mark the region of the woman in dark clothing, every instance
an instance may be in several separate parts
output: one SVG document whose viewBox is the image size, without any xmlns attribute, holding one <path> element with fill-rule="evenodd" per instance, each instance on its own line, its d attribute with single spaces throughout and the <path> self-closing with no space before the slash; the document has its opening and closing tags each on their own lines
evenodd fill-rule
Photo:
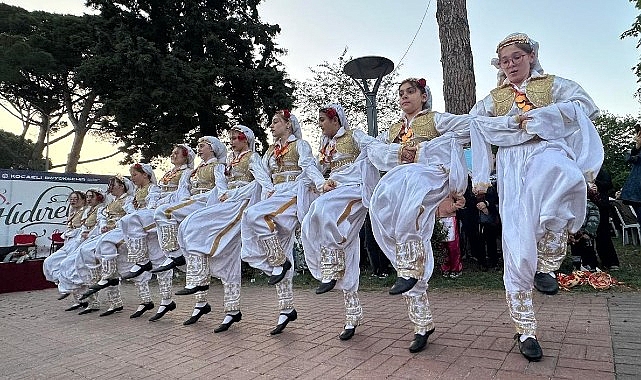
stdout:
<svg viewBox="0 0 641 380">
<path fill-rule="evenodd" d="M 609 194 L 613 187 L 611 176 L 603 167 L 595 179 L 595 183 L 597 187 L 599 196 L 596 203 L 598 207 L 600 216 L 600 220 L 595 239 L 597 253 L 601 261 L 602 266 L 610 270 L 618 270 L 620 263 L 611 237 L 609 220 L 610 216 Z"/>
<path fill-rule="evenodd" d="M 641 225 L 641 144 L 641 125 L 637 124 L 635 127 L 636 134 L 634 138 L 634 143 L 629 154 L 626 158 L 626 161 L 632 165 L 631 171 L 622 189 L 620 197 L 623 203 L 631 205 L 637 215 L 637 220 Z"/>
</svg>

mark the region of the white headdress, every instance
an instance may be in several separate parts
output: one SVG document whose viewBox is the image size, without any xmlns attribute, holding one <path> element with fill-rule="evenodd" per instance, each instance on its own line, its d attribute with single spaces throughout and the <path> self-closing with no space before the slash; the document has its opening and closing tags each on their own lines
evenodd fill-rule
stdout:
<svg viewBox="0 0 641 380">
<path fill-rule="evenodd" d="M 99 203 L 103 203 L 105 200 L 105 190 L 99 188 L 94 187 L 90 188 L 85 192 L 87 192 L 91 191 L 95 194 L 97 194 L 101 195 L 102 199 L 103 200 Z"/>
<path fill-rule="evenodd" d="M 134 167 L 137 165 L 140 165 L 144 173 L 148 175 L 150 179 L 150 182 L 156 185 L 157 184 L 157 180 L 154 173 L 153 168 L 148 164 L 143 163 L 139 163 L 139 164 L 135 164 L 131 166 Z"/>
<path fill-rule="evenodd" d="M 212 147 L 213 153 L 215 157 L 219 163 L 225 163 L 226 161 L 227 151 L 225 146 L 220 140 L 215 137 L 211 136 L 204 136 L 197 141 L 204 142 L 208 144 Z"/>
<path fill-rule="evenodd" d="M 188 168 L 193 169 L 194 167 L 194 163 L 196 154 L 195 153 L 193 149 L 186 144 L 178 144 L 175 146 L 180 147 L 185 149 L 187 153 L 187 164 Z"/>
<path fill-rule="evenodd" d="M 278 111 L 283 118 L 287 121 L 291 123 L 292 128 L 292 132 L 291 133 L 298 139 L 302 139 L 302 132 L 300 124 L 296 117 L 289 111 L 289 110 L 285 109 L 284 110 Z"/>
<path fill-rule="evenodd" d="M 534 54 L 534 60 L 529 69 L 543 75 L 544 71 L 539 61 L 539 43 L 532 39 L 526 33 L 512 33 L 503 39 L 497 46 L 496 52 L 498 53 L 504 47 L 515 44 L 527 44 L 531 46 Z M 499 58 L 493 58 L 490 63 L 498 69 L 497 78 L 498 86 L 501 86 L 507 77 L 502 68 L 500 67 Z"/>
<path fill-rule="evenodd" d="M 255 136 L 252 130 L 249 128 L 243 125 L 235 125 L 235 126 L 230 129 L 230 130 L 234 130 L 240 132 L 245 135 L 247 139 L 249 147 L 251 151 L 255 151 Z"/>
<path fill-rule="evenodd" d="M 340 104 L 336 103 L 330 103 L 326 105 L 320 110 L 327 110 L 331 108 L 331 109 L 335 110 L 339 119 L 340 125 L 340 126 L 344 128 L 344 130 L 349 130 L 350 128 L 345 112 L 343 108 Z"/>
</svg>

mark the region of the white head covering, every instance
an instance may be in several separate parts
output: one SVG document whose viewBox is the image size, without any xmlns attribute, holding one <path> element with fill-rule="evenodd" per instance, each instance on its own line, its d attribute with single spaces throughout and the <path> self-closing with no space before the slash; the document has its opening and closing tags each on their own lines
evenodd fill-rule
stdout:
<svg viewBox="0 0 641 380">
<path fill-rule="evenodd" d="M 325 110 L 331 108 L 335 110 L 339 119 L 341 127 L 343 127 L 346 131 L 350 129 L 350 128 L 345 112 L 343 108 L 340 104 L 336 103 L 329 103 L 322 108 L 322 110 Z"/>
<path fill-rule="evenodd" d="M 102 189 L 94 187 L 87 189 L 87 192 L 90 191 L 96 194 L 100 194 L 102 197 L 102 201 L 99 203 L 104 203 L 106 198 L 105 195 L 105 191 Z"/>
<path fill-rule="evenodd" d="M 114 178 L 115 178 L 123 183 L 125 187 L 125 193 L 128 195 L 133 196 L 135 191 L 135 186 L 132 181 L 125 177 L 119 174 L 114 176 Z"/>
<path fill-rule="evenodd" d="M 496 52 L 498 53 L 504 47 L 514 44 L 529 44 L 532 48 L 534 55 L 534 60 L 531 66 L 531 72 L 536 72 L 540 74 L 545 73 L 539 61 L 539 43 L 532 39 L 527 34 L 516 32 L 518 33 L 513 33 L 504 38 L 497 46 Z M 499 57 L 491 59 L 491 64 L 498 69 L 497 76 L 497 85 L 501 86 L 507 77 L 501 68 L 499 62 Z"/>
<path fill-rule="evenodd" d="M 213 153 L 218 163 L 225 163 L 226 161 L 227 151 L 225 146 L 220 140 L 215 137 L 211 136 L 204 136 L 197 141 L 204 142 L 208 144 L 212 147 Z"/>
<path fill-rule="evenodd" d="M 255 136 L 252 130 L 249 128 L 243 125 L 235 125 L 235 126 L 230 129 L 230 130 L 234 130 L 242 133 L 246 136 L 250 150 L 255 152 Z"/>
<path fill-rule="evenodd" d="M 154 173 L 153 169 L 149 164 L 143 163 L 139 163 L 138 165 L 140 165 L 144 172 L 144 173 L 148 175 L 150 179 L 150 182 L 154 184 L 155 185 L 157 185 L 157 180 Z M 136 164 L 135 163 L 132 167 L 132 168 L 137 165 Z"/>
<path fill-rule="evenodd" d="M 196 154 L 195 153 L 193 149 L 186 144 L 176 144 L 177 148 L 178 147 L 184 148 L 187 152 L 187 164 L 188 168 L 193 169 L 194 167 L 194 163 Z"/>
<path fill-rule="evenodd" d="M 298 139 L 302 139 L 302 132 L 300 124 L 296 117 L 288 110 L 282 110 L 277 112 L 280 113 L 280 114 L 285 120 L 290 122 L 292 127 L 292 134 Z"/>
</svg>

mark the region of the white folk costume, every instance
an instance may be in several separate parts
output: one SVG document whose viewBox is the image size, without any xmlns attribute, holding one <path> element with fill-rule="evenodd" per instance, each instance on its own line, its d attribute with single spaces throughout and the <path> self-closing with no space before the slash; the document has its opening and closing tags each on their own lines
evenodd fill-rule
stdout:
<svg viewBox="0 0 641 380">
<path fill-rule="evenodd" d="M 509 82 L 501 69 L 499 73 L 499 85 L 485 98 L 477 103 L 470 113 L 476 117 L 471 129 L 473 157 L 473 184 L 475 191 L 483 192 L 490 185 L 490 143 L 499 147 L 496 156 L 497 187 L 499 198 L 499 209 L 503 226 L 502 240 L 504 260 L 504 281 L 508 306 L 518 334 L 534 336 L 537 328 L 532 301 L 533 284 L 536 273 L 552 273 L 558 269 L 566 254 L 568 233 L 572 234 L 580 228 L 584 220 L 586 209 L 586 181 L 593 181 L 603 161 L 603 146 L 591 119 L 599 115 L 599 110 L 589 96 L 577 83 L 555 76 L 544 74 L 538 60 L 538 44 L 523 34 L 513 34 L 502 42 L 497 50 L 514 43 L 528 43 L 533 49 L 535 56 L 530 75 L 519 87 Z M 516 119 L 519 114 L 530 118 L 522 129 Z M 492 62 L 498 69 L 498 60 Z"/>
<path fill-rule="evenodd" d="M 98 299 L 94 294 L 87 302 L 80 302 L 79 298 L 87 289 L 87 284 L 98 281 L 100 277 L 99 275 L 92 281 L 85 281 L 78 269 L 84 267 L 80 252 L 82 245 L 97 238 L 100 234 L 100 228 L 98 225 L 98 217 L 103 211 L 104 207 L 104 198 L 103 191 L 95 188 L 89 190 L 98 196 L 102 197 L 102 201 L 98 204 L 94 206 L 87 206 L 84 211 L 82 217 L 82 225 L 76 238 L 77 242 L 69 241 L 69 245 L 65 244 L 63 248 L 76 246 L 73 250 L 69 251 L 65 258 L 61 263 L 59 269 L 59 278 L 58 289 L 60 293 L 73 294 L 75 302 L 67 311 L 75 310 L 81 307 L 85 307 L 91 310 L 98 310 L 100 305 Z"/>
<path fill-rule="evenodd" d="M 61 236 L 63 237 L 65 244 L 59 249 L 47 257 L 43 262 L 43 272 L 46 279 L 57 284 L 59 281 L 60 265 L 70 252 L 72 252 L 81 242 L 80 236 L 82 228 L 83 216 L 85 210 L 88 206 L 83 206 L 71 211 L 67 218 L 66 227 Z"/>
<path fill-rule="evenodd" d="M 302 137 L 300 126 L 295 116 L 286 112 L 286 120 L 291 122 L 292 130 L 284 146 L 278 141 L 271 145 L 263 157 L 261 168 L 253 174 L 262 187 L 262 200 L 245 210 L 241 223 L 241 235 L 242 239 L 241 258 L 252 266 L 273 277 L 278 275 L 273 272 L 275 268 L 291 268 L 293 261 L 294 231 L 299 227 L 298 204 L 306 204 L 305 193 L 309 190 L 302 183 L 308 172 L 318 172 L 315 159 L 312 154 L 311 147 Z M 292 282 L 293 270 L 285 270 L 284 278 L 276 283 L 278 306 L 281 312 L 279 320 L 285 315 L 288 321 L 297 319 L 294 307 Z M 279 326 L 271 334 L 280 333 Z M 322 186 L 322 182 L 315 183 L 316 187 Z"/>
<path fill-rule="evenodd" d="M 399 122 L 392 125 L 387 133 L 382 133 L 379 139 L 389 144 L 386 149 L 368 152 L 370 159 L 381 171 L 388 171 L 381 179 L 375 189 L 371 199 L 370 214 L 373 232 L 377 242 L 396 270 L 399 278 L 415 281 L 415 285 L 403 293 L 407 306 L 409 318 L 414 323 L 415 339 L 410 347 L 411 353 L 424 349 L 428 335 L 435 329 L 427 295 L 428 282 L 433 272 L 434 262 L 431 240 L 437 207 L 450 194 L 462 196 L 467 186 L 467 174 L 462 145 L 469 142 L 469 117 L 429 111 L 429 102 L 412 120 L 408 120 L 405 114 Z M 404 145 L 417 146 L 414 163 L 401 164 L 401 150 Z M 429 101 L 430 97 L 429 88 L 425 86 Z M 397 294 L 392 287 L 390 294 Z"/>
<path fill-rule="evenodd" d="M 207 136 L 201 138 L 198 142 L 204 142 L 210 145 L 213 151 L 213 156 L 206 161 L 201 162 L 199 166 L 191 173 L 190 182 L 190 196 L 176 203 L 170 203 L 158 206 L 154 215 L 160 247 L 165 253 L 167 259 L 162 267 L 152 270 L 156 272 L 165 268 L 170 269 L 179 265 L 184 265 L 183 252 L 178 243 L 178 225 L 190 214 L 206 206 L 210 191 L 216 192 L 216 185 L 224 180 L 225 163 L 227 152 L 224 144 L 214 137 Z"/>
<path fill-rule="evenodd" d="M 76 262 L 78 270 L 83 279 L 89 283 L 91 289 L 83 294 L 81 300 L 95 294 L 95 288 L 103 279 L 107 279 L 107 295 L 110 306 L 104 314 L 105 316 L 124 309 L 119 287 L 119 279 L 112 277 L 117 273 L 118 267 L 117 260 L 118 256 L 117 249 L 124 249 L 122 232 L 117 226 L 119 220 L 124 216 L 135 211 L 134 202 L 134 185 L 128 178 L 117 176 L 117 180 L 125 184 L 125 193 L 114 199 L 103 209 L 103 213 L 98 216 L 98 227 L 101 231 L 106 228 L 107 231 L 86 242 L 80 246 L 79 258 Z M 122 266 L 127 263 L 123 259 Z"/>
<path fill-rule="evenodd" d="M 241 218 L 244 210 L 258 201 L 260 197 L 260 186 L 253 176 L 255 172 L 261 170 L 261 157 L 254 150 L 254 134 L 247 126 L 237 125 L 230 129 L 242 133 L 248 141 L 249 150 L 239 153 L 232 151 L 228 156 L 224 179 L 218 184 L 219 192 L 210 192 L 208 206 L 192 213 L 184 219 L 179 228 L 178 240 L 181 247 L 186 253 L 187 268 L 186 287 L 175 294 L 196 294 L 196 303 L 192 317 L 185 321 L 186 325 L 194 323 L 203 315 L 212 310 L 207 301 L 207 297 L 211 275 L 222 280 L 224 295 L 224 311 L 227 315 L 225 320 L 215 332 L 225 331 L 231 324 L 240 320 L 241 260 L 240 256 L 241 244 Z M 219 201 L 224 196 L 224 201 Z"/>
<path fill-rule="evenodd" d="M 337 186 L 332 190 L 321 195 L 311 203 L 310 208 L 302 221 L 301 236 L 308 268 L 314 277 L 322 282 L 317 292 L 319 294 L 335 287 L 342 290 L 346 312 L 345 332 L 340 337 L 344 340 L 351 338 L 354 331 L 346 332 L 361 324 L 362 310 L 358 294 L 360 267 L 360 244 L 359 233 L 366 217 L 372 192 L 380 177 L 379 172 L 367 158 L 367 146 L 378 141 L 360 130 L 350 128 L 342 106 L 335 104 L 330 104 L 323 109 L 335 109 L 341 125 L 335 136 L 331 138 L 323 135 L 320 152 L 321 173 L 329 173 L 329 181 L 333 181 Z M 319 183 L 324 181 L 322 176 L 313 181 Z"/>
</svg>

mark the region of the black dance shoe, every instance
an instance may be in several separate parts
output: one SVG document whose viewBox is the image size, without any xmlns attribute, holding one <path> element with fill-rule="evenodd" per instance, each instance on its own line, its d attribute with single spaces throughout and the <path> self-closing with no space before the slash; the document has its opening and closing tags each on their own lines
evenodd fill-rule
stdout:
<svg viewBox="0 0 641 380">
<path fill-rule="evenodd" d="M 527 359 L 532 362 L 532 361 L 536 362 L 540 361 L 543 355 L 542 350 L 538 342 L 535 338 L 531 337 L 527 338 L 525 341 L 521 342 L 520 339 L 520 334 L 516 334 L 514 338 L 518 341 L 519 350 L 523 356 Z"/>
<path fill-rule="evenodd" d="M 152 273 L 156 273 L 166 271 L 186 264 L 186 262 L 185 258 L 183 255 L 176 257 L 170 257 L 171 261 L 170 263 L 151 270 Z"/>
<path fill-rule="evenodd" d="M 418 281 L 416 278 L 412 278 L 406 279 L 402 277 L 398 277 L 395 283 L 389 291 L 389 295 L 394 295 L 401 294 L 410 290 L 415 286 Z"/>
<path fill-rule="evenodd" d="M 80 308 L 85 308 L 88 306 L 88 302 L 80 302 L 72 305 L 66 309 L 64 310 L 67 311 L 72 311 L 76 310 Z"/>
<path fill-rule="evenodd" d="M 559 290 L 559 286 L 556 277 L 551 276 L 547 273 L 537 272 L 534 277 L 534 287 L 540 292 L 545 294 L 552 295 L 557 294 Z"/>
<path fill-rule="evenodd" d="M 135 271 L 134 272 L 130 271 L 121 276 L 124 281 L 125 280 L 134 278 L 138 276 L 147 271 L 149 271 L 152 269 L 152 265 L 151 261 L 149 261 L 143 265 L 135 264 L 138 265 L 139 269 Z"/>
<path fill-rule="evenodd" d="M 82 294 L 79 300 L 83 300 L 96 293 L 101 290 L 110 286 L 115 286 L 119 284 L 119 279 L 117 278 L 112 278 L 114 279 L 110 279 L 104 284 L 97 284 L 91 285 L 89 290 Z"/>
<path fill-rule="evenodd" d="M 270 335 L 276 335 L 281 333 L 285 328 L 290 321 L 295 321 L 297 318 L 297 313 L 295 309 L 288 313 L 280 313 L 280 315 L 285 315 L 287 318 L 284 322 L 277 325 L 270 333 Z"/>
<path fill-rule="evenodd" d="M 153 322 L 156 321 L 160 319 L 168 312 L 176 309 L 176 304 L 173 300 L 170 304 L 166 305 L 160 305 L 165 307 L 164 308 L 162 312 L 158 312 L 148 320 Z"/>
<path fill-rule="evenodd" d="M 283 280 L 287 272 L 291 267 L 291 263 L 287 258 L 283 265 L 282 264 L 283 269 L 280 275 L 271 275 L 268 282 L 269 285 L 274 285 L 278 283 L 282 280 Z"/>
<path fill-rule="evenodd" d="M 153 302 L 146 302 L 148 303 L 143 303 L 139 305 L 144 307 L 143 308 L 139 310 L 130 315 L 130 319 L 137 318 L 143 315 L 146 311 L 154 309 L 155 306 Z"/>
<path fill-rule="evenodd" d="M 111 308 L 104 312 L 99 315 L 101 317 L 107 316 L 111 315 L 115 313 L 121 312 L 123 311 L 123 307 L 121 305 L 120 307 L 112 308 Z"/>
<path fill-rule="evenodd" d="M 62 300 L 66 298 L 71 294 L 69 293 L 62 293 L 58 296 L 57 300 Z"/>
<path fill-rule="evenodd" d="M 212 310 L 210 305 L 207 302 L 204 306 L 200 307 L 195 307 L 193 308 L 198 310 L 197 314 L 193 315 L 187 320 L 182 324 L 185 325 L 190 325 L 196 323 L 203 315 L 208 314 Z"/>
<path fill-rule="evenodd" d="M 321 282 L 319 286 L 315 291 L 316 294 L 322 294 L 332 290 L 335 286 L 337 282 L 337 280 L 333 279 L 330 282 L 326 283 Z"/>
<path fill-rule="evenodd" d="M 186 287 L 175 292 L 174 294 L 177 295 L 188 295 L 193 294 L 199 292 L 208 290 L 210 286 L 208 285 L 199 285 L 193 288 L 188 288 Z"/>
<path fill-rule="evenodd" d="M 355 332 L 355 327 L 353 328 L 345 328 L 341 333 L 339 336 L 339 339 L 343 341 L 349 340 L 354 336 Z"/>
<path fill-rule="evenodd" d="M 228 330 L 229 328 L 233 323 L 241 321 L 242 317 L 242 313 L 240 311 L 236 314 L 228 314 L 226 315 L 232 317 L 231 321 L 227 323 L 221 323 L 215 330 L 214 328 L 214 333 L 218 333 L 223 332 Z"/>
<path fill-rule="evenodd" d="M 90 313 L 99 311 L 99 309 L 97 308 L 86 308 L 78 313 L 78 315 L 81 315 L 90 314 Z"/>
<path fill-rule="evenodd" d="M 410 353 L 416 353 L 421 351 L 424 350 L 427 344 L 428 337 L 436 330 L 434 328 L 428 331 L 424 335 L 420 334 L 415 334 L 414 339 L 411 343 L 409 349 Z"/>
</svg>

